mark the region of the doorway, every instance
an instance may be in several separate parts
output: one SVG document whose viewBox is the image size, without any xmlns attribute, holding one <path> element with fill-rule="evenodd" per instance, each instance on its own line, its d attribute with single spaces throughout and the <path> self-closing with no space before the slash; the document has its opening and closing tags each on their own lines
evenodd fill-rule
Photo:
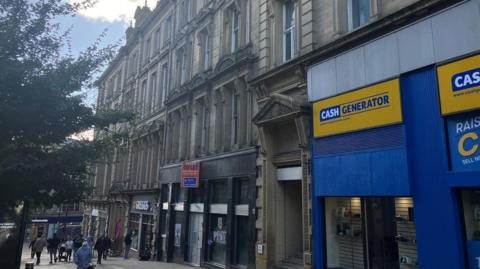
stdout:
<svg viewBox="0 0 480 269">
<path fill-rule="evenodd" d="M 368 258 L 369 268 L 378 269 L 399 268 L 399 262 L 398 247 L 395 236 L 397 235 L 395 219 L 395 201 L 393 197 L 385 197 L 383 198 L 373 198 L 365 199 L 365 206 L 367 234 L 368 236 L 366 244 L 368 244 Z"/>
<path fill-rule="evenodd" d="M 188 257 L 188 261 L 195 266 L 200 266 L 201 256 L 202 245 L 203 231 L 203 213 L 192 213 L 190 214 L 189 237 L 189 244 Z"/>
<path fill-rule="evenodd" d="M 284 181 L 280 182 L 282 191 L 281 193 L 281 197 L 278 197 L 280 203 L 277 204 L 277 223 L 282 223 L 276 227 L 278 227 L 277 233 L 279 241 L 277 241 L 277 253 L 283 265 L 291 265 L 288 267 L 294 267 L 303 266 L 303 235 L 302 192 L 302 184 L 301 180 L 292 180 L 290 181 Z"/>
</svg>

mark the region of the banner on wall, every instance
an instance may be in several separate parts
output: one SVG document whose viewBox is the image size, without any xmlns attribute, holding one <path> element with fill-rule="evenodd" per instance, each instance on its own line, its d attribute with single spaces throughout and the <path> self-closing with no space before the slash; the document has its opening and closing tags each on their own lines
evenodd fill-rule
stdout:
<svg viewBox="0 0 480 269">
<path fill-rule="evenodd" d="M 439 66 L 437 70 L 441 108 L 442 115 L 447 115 L 460 112 L 463 112 L 480 108 L 480 55 L 476 55 L 467 58 L 443 65 Z"/>
<path fill-rule="evenodd" d="M 319 101 L 313 104 L 314 136 L 316 138 L 355 131 L 394 124 L 403 122 L 400 95 L 399 79 L 394 79 L 367 87 Z"/>
<path fill-rule="evenodd" d="M 450 157 L 452 170 L 457 171 L 465 171 L 480 170 L 480 111 L 470 113 L 452 116 L 447 118 L 447 122 L 450 151 Z"/>
<path fill-rule="evenodd" d="M 184 188 L 197 188 L 199 187 L 200 175 L 200 164 L 199 160 L 194 162 L 190 162 L 184 163 L 182 164 L 181 175 L 181 187 Z"/>
</svg>

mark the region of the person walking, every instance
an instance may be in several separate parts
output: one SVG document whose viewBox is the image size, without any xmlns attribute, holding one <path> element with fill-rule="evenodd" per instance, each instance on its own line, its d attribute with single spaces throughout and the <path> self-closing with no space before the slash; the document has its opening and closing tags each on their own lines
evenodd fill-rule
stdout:
<svg viewBox="0 0 480 269">
<path fill-rule="evenodd" d="M 29 247 L 31 250 L 31 259 L 33 259 L 35 255 L 35 252 L 33 246 L 35 244 L 36 240 L 36 238 L 34 239 L 30 242 Z"/>
<path fill-rule="evenodd" d="M 106 242 L 104 234 L 97 239 L 97 240 L 94 247 L 94 250 L 96 250 L 98 255 L 97 262 L 97 264 L 101 264 L 101 260 L 103 256 L 103 254 L 108 248 Z"/>
<path fill-rule="evenodd" d="M 50 255 L 50 264 L 52 264 L 52 257 L 55 264 L 57 261 L 57 253 L 58 247 L 60 243 L 60 239 L 57 237 L 56 233 L 54 233 L 52 238 L 48 239 L 47 242 L 48 243 L 47 248 Z"/>
<path fill-rule="evenodd" d="M 84 240 L 83 241 L 83 236 L 81 235 L 77 236 L 75 238 L 73 246 L 73 253 L 75 256 L 76 251 L 81 247 Z"/>
<path fill-rule="evenodd" d="M 77 269 L 86 269 L 91 268 L 92 251 L 87 242 L 83 242 L 81 247 L 75 252 L 74 257 L 74 261 L 77 266 Z"/>
<path fill-rule="evenodd" d="M 107 234 L 104 238 L 104 245 L 106 248 L 104 252 L 103 253 L 103 259 L 106 260 L 108 255 L 108 252 L 111 248 L 112 244 L 111 240 L 108 236 Z"/>
<path fill-rule="evenodd" d="M 126 236 L 125 237 L 124 241 L 125 245 L 125 250 L 124 259 L 128 259 L 128 256 L 129 252 L 132 242 L 132 237 L 131 232 L 128 232 Z"/>
<path fill-rule="evenodd" d="M 74 243 L 70 236 L 69 237 L 68 235 L 67 240 L 65 244 L 66 248 L 67 260 L 69 263 L 71 260 L 71 259 Z"/>
<path fill-rule="evenodd" d="M 38 237 L 32 247 L 32 251 L 34 251 L 37 259 L 36 261 L 36 265 L 39 265 L 40 263 L 41 253 L 42 253 L 44 248 L 47 246 L 47 242 L 40 233 L 38 236 Z"/>
</svg>

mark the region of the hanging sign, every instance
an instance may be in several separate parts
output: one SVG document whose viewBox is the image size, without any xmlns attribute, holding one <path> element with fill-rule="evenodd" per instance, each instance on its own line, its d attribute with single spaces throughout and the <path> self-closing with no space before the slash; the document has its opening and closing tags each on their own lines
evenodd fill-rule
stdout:
<svg viewBox="0 0 480 269">
<path fill-rule="evenodd" d="M 439 91 L 442 115 L 446 115 L 480 108 L 480 55 L 476 55 L 464 59 L 440 66 L 437 69 Z"/>
<path fill-rule="evenodd" d="M 451 166 L 453 171 L 465 171 L 480 170 L 480 111 L 470 113 L 452 116 L 447 118 L 448 134 L 449 138 Z"/>
<path fill-rule="evenodd" d="M 398 123 L 402 123 L 402 114 L 399 82 L 398 78 L 367 87 L 319 101 L 313 104 L 314 132 L 314 137 L 316 138 L 366 129 Z"/>
<path fill-rule="evenodd" d="M 182 188 L 197 188 L 199 187 L 200 175 L 200 162 L 196 161 L 195 162 L 191 162 L 185 163 L 182 164 L 181 177 L 181 184 Z"/>
</svg>

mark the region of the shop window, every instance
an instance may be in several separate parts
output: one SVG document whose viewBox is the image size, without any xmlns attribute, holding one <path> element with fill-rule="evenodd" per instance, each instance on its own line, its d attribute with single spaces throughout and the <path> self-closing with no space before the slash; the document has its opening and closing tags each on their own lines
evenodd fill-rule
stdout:
<svg viewBox="0 0 480 269">
<path fill-rule="evenodd" d="M 463 190 L 461 193 L 463 212 L 464 230 L 467 253 L 469 266 L 468 268 L 478 268 L 480 261 L 480 190 Z"/>
<path fill-rule="evenodd" d="M 173 198 L 172 203 L 183 203 L 186 199 L 186 189 L 182 188 L 181 187 L 179 183 L 175 183 L 174 185 L 173 183 Z"/>
<path fill-rule="evenodd" d="M 200 187 L 198 188 L 194 188 L 190 189 L 190 203 L 204 203 L 204 189 L 201 184 L 203 183 L 200 183 Z"/>
<path fill-rule="evenodd" d="M 213 264 L 217 264 L 223 267 L 226 261 L 227 239 L 227 234 L 226 215 L 220 214 L 210 214 L 210 226 L 208 238 L 209 256 L 209 262 Z"/>
<path fill-rule="evenodd" d="M 370 15 L 370 0 L 348 0 L 347 5 L 347 21 L 348 31 L 351 31 L 367 23 L 368 23 Z"/>
<path fill-rule="evenodd" d="M 132 236 L 132 240 L 131 249 L 138 250 L 139 248 L 139 241 L 140 221 L 140 214 L 131 213 L 129 219 L 129 231 L 131 232 Z"/>
<path fill-rule="evenodd" d="M 361 198 L 357 197 L 349 198 L 342 197 L 338 198 L 325 198 L 326 228 L 327 268 L 370 268 L 389 269 L 412 268 L 418 267 L 417 260 L 415 225 L 413 215 L 413 202 L 411 198 Z"/>
<path fill-rule="evenodd" d="M 220 181 L 216 181 L 211 183 L 211 188 L 210 186 L 211 192 L 210 191 L 211 197 L 211 203 L 214 204 L 226 204 L 228 201 L 229 197 L 229 193 L 227 189 L 228 187 L 227 182 L 226 180 L 222 180 Z"/>
<path fill-rule="evenodd" d="M 249 192 L 249 179 L 247 178 L 241 178 L 239 179 L 235 179 L 235 194 L 236 192 L 235 200 L 235 204 L 249 204 L 248 198 Z"/>
<path fill-rule="evenodd" d="M 153 230 L 154 224 L 152 215 L 143 215 L 142 218 L 142 226 L 140 242 L 140 252 L 144 254 L 148 253 L 153 254 L 151 252 L 153 248 Z"/>
</svg>

